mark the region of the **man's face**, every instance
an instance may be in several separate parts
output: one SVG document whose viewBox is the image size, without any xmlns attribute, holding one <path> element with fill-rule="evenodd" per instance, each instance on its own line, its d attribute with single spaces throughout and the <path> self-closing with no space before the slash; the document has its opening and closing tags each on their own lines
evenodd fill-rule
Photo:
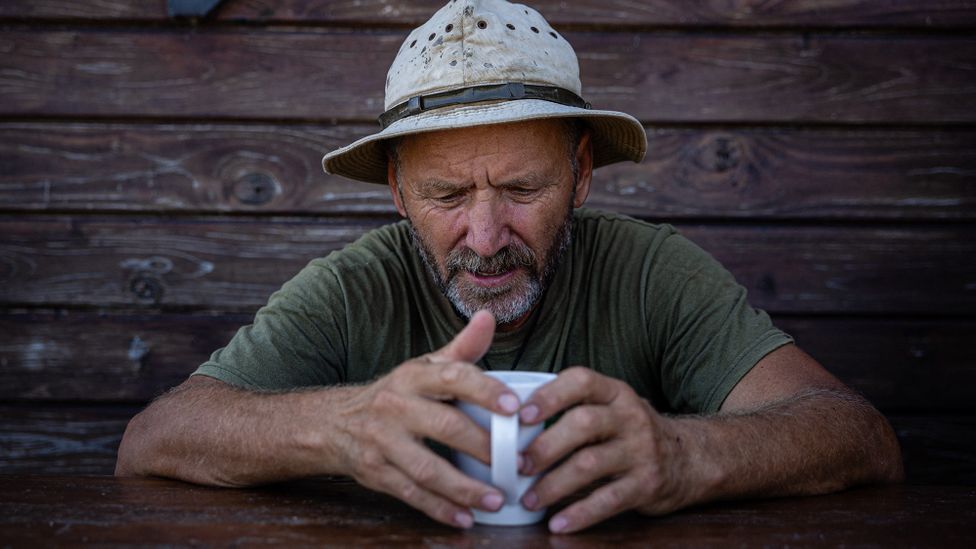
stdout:
<svg viewBox="0 0 976 549">
<path fill-rule="evenodd" d="M 526 320 L 552 276 L 562 251 L 569 246 L 572 207 L 581 206 L 588 192 L 591 164 L 587 135 L 575 152 L 579 171 L 575 182 L 565 125 L 554 121 L 535 121 L 425 133 L 405 138 L 399 149 L 400 173 L 398 190 L 393 165 L 390 170 L 391 188 L 399 212 L 410 220 L 416 245 L 441 289 L 460 313 L 468 318 L 481 308 L 492 311 L 502 329 L 516 328 Z"/>
</svg>

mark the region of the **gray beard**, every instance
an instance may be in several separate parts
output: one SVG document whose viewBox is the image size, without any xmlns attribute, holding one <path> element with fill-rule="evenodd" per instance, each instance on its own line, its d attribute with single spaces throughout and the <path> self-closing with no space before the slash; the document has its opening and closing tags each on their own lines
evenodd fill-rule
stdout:
<svg viewBox="0 0 976 549">
<path fill-rule="evenodd" d="M 469 249 L 451 252 L 445 262 L 448 273 L 447 280 L 441 275 L 431 250 L 408 217 L 409 230 L 412 242 L 433 281 L 444 296 L 448 299 L 459 316 L 468 320 L 479 310 L 488 309 L 494 316 L 497 324 L 502 325 L 516 321 L 534 308 L 554 278 L 563 257 L 572 244 L 573 209 L 571 206 L 563 222 L 546 251 L 546 256 L 540 273 L 536 266 L 536 254 L 524 244 L 510 245 L 489 258 L 482 258 Z M 493 272 L 504 271 L 511 267 L 523 267 L 527 275 L 527 281 L 513 288 L 463 288 L 456 275 L 462 270 Z M 464 295 L 465 290 L 475 295 Z"/>
</svg>

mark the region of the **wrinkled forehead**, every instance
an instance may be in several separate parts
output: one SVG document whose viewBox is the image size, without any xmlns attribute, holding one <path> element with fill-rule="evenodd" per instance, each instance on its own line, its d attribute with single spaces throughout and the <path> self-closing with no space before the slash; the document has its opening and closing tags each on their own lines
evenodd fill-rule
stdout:
<svg viewBox="0 0 976 549">
<path fill-rule="evenodd" d="M 409 151 L 424 154 L 435 154 L 442 151 L 454 150 L 461 152 L 476 153 L 487 150 L 504 150 L 509 149 L 516 151 L 525 148 L 536 150 L 551 148 L 564 147 L 571 128 L 569 122 L 559 119 L 544 119 L 501 124 L 492 124 L 419 133 L 401 137 L 396 143 L 397 152 Z"/>
<path fill-rule="evenodd" d="M 413 135 L 402 138 L 396 148 L 396 154 L 401 168 L 405 168 L 412 174 L 432 172 L 460 176 L 471 170 L 481 170 L 492 169 L 507 172 L 549 170 L 557 162 L 566 159 L 568 130 L 566 124 L 557 120 L 538 120 L 534 121 L 454 129 Z"/>
</svg>

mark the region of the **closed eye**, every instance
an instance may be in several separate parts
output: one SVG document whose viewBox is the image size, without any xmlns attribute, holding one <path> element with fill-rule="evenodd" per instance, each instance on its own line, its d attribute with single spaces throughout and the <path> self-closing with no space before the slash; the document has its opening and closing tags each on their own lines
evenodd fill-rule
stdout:
<svg viewBox="0 0 976 549">
<path fill-rule="evenodd" d="M 451 193 L 445 194 L 438 196 L 434 196 L 430 199 L 441 205 L 454 205 L 460 202 L 464 198 L 465 193 L 461 192 L 455 192 Z"/>
<path fill-rule="evenodd" d="M 524 199 L 533 198 L 539 194 L 542 189 L 535 187 L 508 187 L 506 190 L 511 196 L 517 199 Z"/>
</svg>

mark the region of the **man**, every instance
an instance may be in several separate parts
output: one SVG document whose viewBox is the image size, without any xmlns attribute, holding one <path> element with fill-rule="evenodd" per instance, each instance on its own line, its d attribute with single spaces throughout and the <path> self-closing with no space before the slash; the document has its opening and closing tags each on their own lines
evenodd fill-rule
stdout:
<svg viewBox="0 0 976 549">
<path fill-rule="evenodd" d="M 374 231 L 346 249 L 314 261 L 272 297 L 253 322 L 182 384 L 131 420 L 120 448 L 117 475 L 164 475 L 205 484 L 241 486 L 312 475 L 343 474 L 395 496 L 447 525 L 471 527 L 470 507 L 493 511 L 503 503 L 498 490 L 465 476 L 424 444 L 426 438 L 489 462 L 489 436 L 450 404 L 466 400 L 532 424 L 559 417 L 523 454 L 520 467 L 525 474 L 547 471 L 521 501 L 529 509 L 544 507 L 591 485 L 599 487 L 550 518 L 551 532 L 574 532 L 627 509 L 657 515 L 704 501 L 733 497 L 823 493 L 857 483 L 898 480 L 903 475 L 898 445 L 884 417 L 839 382 L 745 301 L 745 292 L 718 263 L 669 227 L 579 208 L 587 197 L 594 167 L 626 159 L 640 161 L 646 145 L 642 125 L 626 114 L 592 109 L 581 98 L 577 60 L 571 46 L 533 9 L 496 0 L 451 1 L 405 40 L 388 74 L 383 130 L 324 157 L 326 171 L 389 186 L 396 208 L 407 221 Z M 553 370 L 559 377 L 523 403 L 481 369 Z"/>
</svg>

